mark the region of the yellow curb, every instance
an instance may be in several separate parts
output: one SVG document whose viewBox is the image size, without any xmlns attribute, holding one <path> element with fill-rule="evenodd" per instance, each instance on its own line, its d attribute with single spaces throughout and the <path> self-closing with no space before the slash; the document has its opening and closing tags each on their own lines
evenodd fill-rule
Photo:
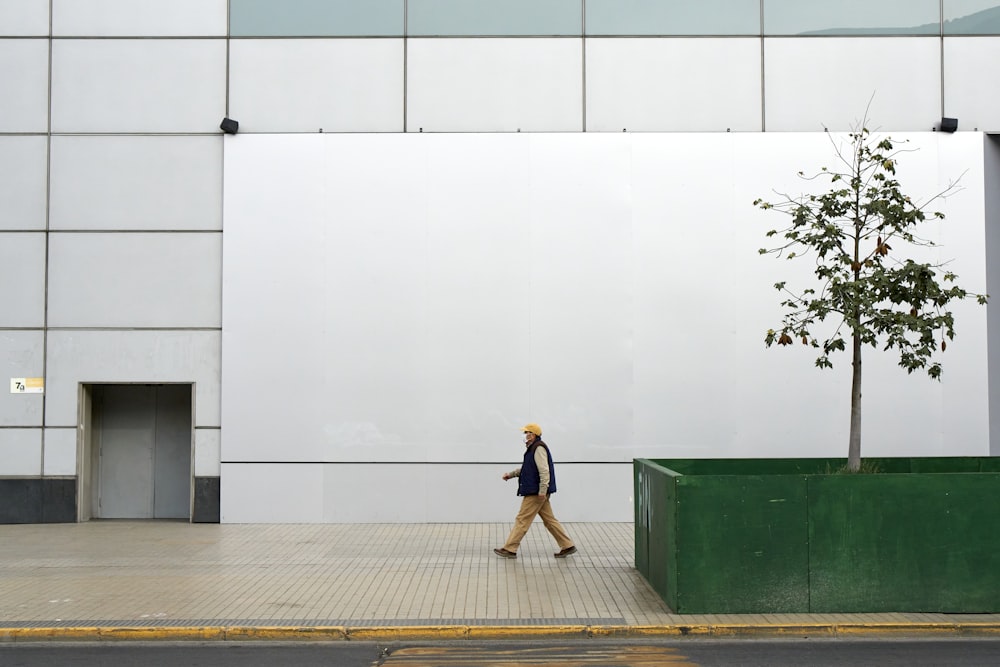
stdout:
<svg viewBox="0 0 1000 667">
<path fill-rule="evenodd" d="M 348 627 L 345 631 L 345 638 L 352 641 L 405 640 L 445 640 L 464 639 L 468 637 L 468 627 L 463 625 L 442 625 L 438 626 L 390 626 Z"/>
<path fill-rule="evenodd" d="M 699 625 L 687 625 L 683 626 L 677 625 L 644 625 L 640 626 L 590 626 L 589 633 L 591 637 L 600 638 L 632 638 L 655 637 L 680 637 L 690 635 L 703 635 L 708 634 L 709 626 Z"/>
<path fill-rule="evenodd" d="M 224 628 L 210 627 L 79 627 L 7 628 L 0 630 L 0 641 L 24 642 L 29 641 L 81 641 L 100 640 L 104 641 L 127 640 L 153 641 L 162 640 L 214 640 L 225 639 Z"/>
<path fill-rule="evenodd" d="M 348 638 L 347 629 L 342 626 L 233 626 L 222 628 L 224 639 L 230 641 L 275 640 L 333 641 L 342 641 Z"/>
<path fill-rule="evenodd" d="M 85 640 L 99 639 L 99 628 L 92 627 L 59 628 L 53 627 L 34 627 L 30 628 L 4 628 L 0 633 L 0 638 L 6 642 L 29 641 Z"/>
<path fill-rule="evenodd" d="M 0 642 L 89 641 L 211 641 L 215 640 L 230 641 L 346 641 L 438 641 L 500 639 L 582 639 L 714 637 L 840 636 L 851 637 L 884 635 L 897 636 L 921 634 L 979 636 L 1000 636 L 1000 622 L 932 623 L 871 623 L 793 624 L 692 624 L 597 626 L 573 625 L 520 625 L 472 626 L 462 625 L 349 627 L 339 626 L 301 627 L 297 626 L 137 627 L 48 627 L 0 628 Z"/>
<path fill-rule="evenodd" d="M 589 636 L 590 626 L 580 625 L 553 625 L 547 626 L 525 625 L 499 626 L 469 626 L 468 639 L 519 639 L 570 638 L 585 638 Z"/>
</svg>

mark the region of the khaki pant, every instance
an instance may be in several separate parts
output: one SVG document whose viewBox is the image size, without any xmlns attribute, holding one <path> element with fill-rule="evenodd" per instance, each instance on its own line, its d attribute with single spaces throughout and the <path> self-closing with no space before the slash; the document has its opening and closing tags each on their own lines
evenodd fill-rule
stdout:
<svg viewBox="0 0 1000 667">
<path fill-rule="evenodd" d="M 515 523 L 503 548 L 511 552 L 516 553 L 523 538 L 536 516 L 541 518 L 545 527 L 555 539 L 560 549 L 564 549 L 575 545 L 552 512 L 549 496 L 523 496 L 521 507 L 515 519 Z"/>
</svg>

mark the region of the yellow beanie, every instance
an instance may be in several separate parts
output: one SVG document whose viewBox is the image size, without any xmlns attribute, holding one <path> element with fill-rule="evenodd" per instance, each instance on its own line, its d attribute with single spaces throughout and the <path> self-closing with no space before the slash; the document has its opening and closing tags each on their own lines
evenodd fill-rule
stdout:
<svg viewBox="0 0 1000 667">
<path fill-rule="evenodd" d="M 529 423 L 522 428 L 523 432 L 529 432 L 541 438 L 542 432 L 541 427 L 537 424 L 533 423 Z"/>
</svg>

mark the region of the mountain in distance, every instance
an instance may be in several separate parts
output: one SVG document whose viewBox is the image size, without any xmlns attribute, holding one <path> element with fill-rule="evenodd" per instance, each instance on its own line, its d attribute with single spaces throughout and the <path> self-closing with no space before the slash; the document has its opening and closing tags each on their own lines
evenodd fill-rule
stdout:
<svg viewBox="0 0 1000 667">
<path fill-rule="evenodd" d="M 945 21 L 944 28 L 944 35 L 965 34 L 1000 34 L 1000 6 L 984 10 L 962 17 Z M 910 27 L 850 28 L 835 28 L 797 33 L 803 35 L 835 35 L 839 36 L 850 35 L 937 35 L 940 25 L 936 22 Z"/>
</svg>

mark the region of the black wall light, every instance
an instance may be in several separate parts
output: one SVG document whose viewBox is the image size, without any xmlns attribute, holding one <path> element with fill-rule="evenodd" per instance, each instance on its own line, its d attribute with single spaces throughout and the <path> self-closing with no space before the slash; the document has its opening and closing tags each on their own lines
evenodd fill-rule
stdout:
<svg viewBox="0 0 1000 667">
<path fill-rule="evenodd" d="M 238 121 L 231 119 L 227 117 L 223 119 L 220 125 L 220 129 L 225 133 L 235 135 L 238 131 L 239 125 Z"/>
<path fill-rule="evenodd" d="M 942 132 L 953 133 L 957 130 L 958 126 L 958 122 L 957 118 L 942 117 L 940 125 L 940 129 Z"/>
</svg>

